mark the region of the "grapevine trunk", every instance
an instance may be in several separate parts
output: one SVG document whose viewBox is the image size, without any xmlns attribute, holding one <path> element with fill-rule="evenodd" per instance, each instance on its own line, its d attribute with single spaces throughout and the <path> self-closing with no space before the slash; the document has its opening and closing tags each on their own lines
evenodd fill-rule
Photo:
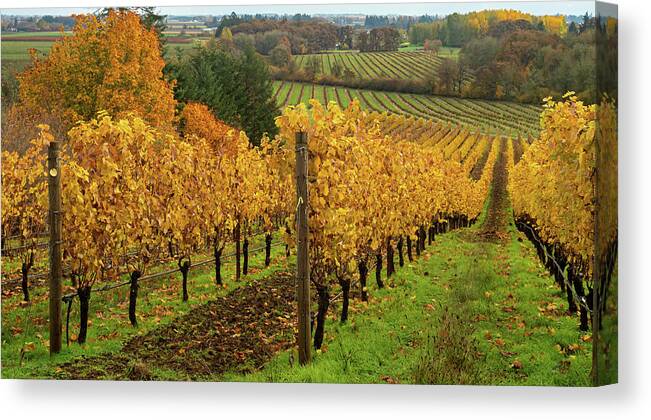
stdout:
<svg viewBox="0 0 651 420">
<path fill-rule="evenodd" d="M 131 273 L 130 278 L 131 283 L 130 283 L 129 306 L 129 319 L 133 327 L 137 326 L 136 312 L 137 298 L 139 286 L 138 281 L 141 276 L 141 272 L 137 270 Z"/>
<path fill-rule="evenodd" d="M 270 265 L 271 247 L 272 239 L 272 235 L 271 233 L 267 233 L 266 235 L 265 233 L 265 267 L 267 267 Z"/>
<path fill-rule="evenodd" d="M 317 289 L 318 301 L 317 323 L 314 335 L 314 348 L 318 350 L 321 348 L 323 342 L 326 317 L 327 312 L 329 305 L 329 299 L 330 299 L 328 287 L 325 285 L 319 285 L 315 288 Z"/>
<path fill-rule="evenodd" d="M 382 272 L 382 255 L 383 254 L 379 253 L 376 256 L 376 280 L 377 284 L 380 289 L 384 287 L 381 276 Z"/>
<path fill-rule="evenodd" d="M 91 292 L 91 286 L 81 286 L 78 290 L 78 295 L 80 302 L 80 329 L 78 337 L 78 343 L 83 345 L 86 341 L 88 322 L 89 307 L 89 303 Z"/>
<path fill-rule="evenodd" d="M 362 301 L 368 301 L 367 286 L 366 287 L 367 281 L 368 269 L 366 259 L 361 259 L 358 263 L 358 268 L 360 281 L 361 293 L 361 297 Z"/>
</svg>

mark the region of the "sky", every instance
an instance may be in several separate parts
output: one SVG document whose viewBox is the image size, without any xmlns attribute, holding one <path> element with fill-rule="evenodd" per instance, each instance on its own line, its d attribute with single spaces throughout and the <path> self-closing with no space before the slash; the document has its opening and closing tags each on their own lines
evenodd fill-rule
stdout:
<svg viewBox="0 0 651 420">
<path fill-rule="evenodd" d="M 472 11 L 488 9 L 516 9 L 536 15 L 554 15 L 558 14 L 573 15 L 594 14 L 594 1 L 574 0 L 576 1 L 540 1 L 518 2 L 481 2 L 417 3 L 378 3 L 372 4 L 352 3 L 338 4 L 334 2 L 330 4 L 269 4 L 247 5 L 193 6 L 164 6 L 158 7 L 160 13 L 168 15 L 196 16 L 201 15 L 218 15 L 229 14 L 234 11 L 239 14 L 271 13 L 280 14 L 293 14 L 297 13 L 314 14 L 366 14 L 421 15 L 425 14 L 434 15 L 445 15 L 456 12 L 465 13 Z M 8 8 L 4 7 L 6 3 L 17 4 L 13 2 L 1 1 L 0 6 L 0 12 L 4 14 L 21 15 L 69 15 L 75 13 L 84 13 L 93 12 L 98 7 L 88 8 L 72 7 L 54 8 L 50 7 L 36 8 Z M 145 1 L 141 3 L 158 4 L 162 2 L 150 1 Z M 112 0 L 98 3 L 110 5 Z M 167 0 L 166 4 L 174 3 Z"/>
</svg>

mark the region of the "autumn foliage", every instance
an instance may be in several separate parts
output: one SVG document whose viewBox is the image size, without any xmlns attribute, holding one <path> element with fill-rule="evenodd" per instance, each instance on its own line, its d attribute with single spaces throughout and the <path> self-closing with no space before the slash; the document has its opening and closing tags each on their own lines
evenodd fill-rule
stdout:
<svg viewBox="0 0 651 420">
<path fill-rule="evenodd" d="M 71 125 L 80 120 L 90 120 L 100 111 L 107 111 L 110 115 L 119 118 L 131 113 L 139 116 L 154 127 L 172 127 L 176 103 L 173 96 L 172 86 L 163 77 L 164 61 L 162 57 L 156 32 L 143 26 L 138 15 L 132 12 L 111 10 L 105 19 L 99 19 L 93 15 L 77 15 L 72 36 L 64 37 L 53 45 L 51 52 L 46 58 L 40 59 L 33 55 L 32 66 L 19 76 L 20 85 L 19 106 L 32 110 L 44 110 L 48 113 L 56 115 Z"/>
<path fill-rule="evenodd" d="M 227 137 L 228 132 L 234 128 L 216 118 L 207 106 L 203 104 L 195 102 L 186 104 L 181 114 L 181 122 L 186 136 L 196 136 L 205 139 L 209 142 L 216 153 L 235 153 L 235 147 L 234 142 L 226 142 L 232 137 Z"/>
<path fill-rule="evenodd" d="M 541 137 L 529 147 L 518 164 L 513 169 L 509 177 L 509 188 L 516 217 L 526 216 L 534 220 L 541 236 L 544 241 L 551 244 L 558 243 L 568 258 L 569 262 L 584 267 L 586 278 L 590 277 L 593 267 L 595 198 L 594 194 L 593 177 L 596 161 L 595 154 L 596 106 L 583 104 L 570 92 L 565 96 L 565 100 L 557 102 L 547 97 L 544 111 L 541 117 Z"/>
</svg>

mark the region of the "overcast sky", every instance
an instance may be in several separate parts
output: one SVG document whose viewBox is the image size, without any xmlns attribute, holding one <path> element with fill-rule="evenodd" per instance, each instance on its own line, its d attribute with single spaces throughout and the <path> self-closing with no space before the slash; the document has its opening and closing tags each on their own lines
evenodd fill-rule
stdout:
<svg viewBox="0 0 651 420">
<path fill-rule="evenodd" d="M 477 10 L 492 9 L 515 9 L 537 15 L 549 14 L 580 15 L 587 13 L 594 14 L 594 1 L 547 1 L 513 2 L 414 3 L 357 4 L 353 3 L 341 4 L 277 4 L 217 6 L 163 6 L 157 8 L 162 14 L 171 15 L 218 15 L 229 14 L 234 11 L 239 14 L 271 13 L 282 14 L 304 13 L 309 14 L 352 14 L 437 15 L 445 15 L 456 12 L 463 13 Z M 79 8 L 75 7 L 53 8 L 49 7 L 37 8 L 5 8 L 6 3 L 15 4 L 17 3 L 2 1 L 0 13 L 18 15 L 69 15 L 75 13 L 89 13 L 97 8 Z M 156 4 L 156 1 L 144 2 L 142 3 Z M 111 4 L 111 0 L 107 0 L 105 4 Z"/>
</svg>

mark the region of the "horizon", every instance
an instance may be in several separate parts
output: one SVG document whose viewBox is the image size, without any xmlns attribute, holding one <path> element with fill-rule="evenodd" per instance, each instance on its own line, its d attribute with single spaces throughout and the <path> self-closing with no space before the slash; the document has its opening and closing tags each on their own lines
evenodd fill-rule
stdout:
<svg viewBox="0 0 651 420">
<path fill-rule="evenodd" d="M 280 4 L 192 6 L 155 6 L 157 13 L 169 16 L 203 16 L 210 15 L 214 16 L 227 15 L 233 12 L 239 15 L 248 14 L 290 15 L 305 14 L 312 16 L 319 15 L 382 15 L 405 16 L 437 15 L 444 16 L 455 13 L 463 14 L 483 10 L 512 9 L 538 16 L 545 15 L 581 16 L 587 13 L 594 16 L 596 2 L 584 0 L 574 0 L 565 2 L 542 2 L 536 1 L 510 2 L 426 3 L 381 3 L 371 4 L 367 3 L 315 4 Z M 68 16 L 74 14 L 92 13 L 101 7 L 54 7 L 32 8 L 4 8 L 0 9 L 1 15 L 24 16 Z"/>
</svg>

